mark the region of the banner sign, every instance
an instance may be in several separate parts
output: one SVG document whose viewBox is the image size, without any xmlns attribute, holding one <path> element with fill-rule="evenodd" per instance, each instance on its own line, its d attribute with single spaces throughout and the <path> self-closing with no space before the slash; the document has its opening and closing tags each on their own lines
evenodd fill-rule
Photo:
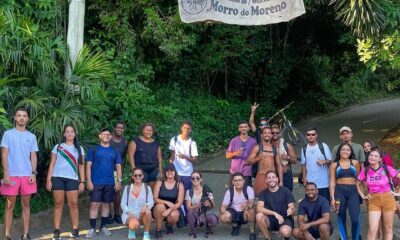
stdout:
<svg viewBox="0 0 400 240">
<path fill-rule="evenodd" d="M 245 25 L 264 25 L 282 22 L 286 22 L 305 13 L 305 10 L 303 0 L 178 0 L 179 4 L 179 11 L 181 19 L 184 23 L 189 23 L 207 21 L 212 21 L 230 24 Z"/>
</svg>

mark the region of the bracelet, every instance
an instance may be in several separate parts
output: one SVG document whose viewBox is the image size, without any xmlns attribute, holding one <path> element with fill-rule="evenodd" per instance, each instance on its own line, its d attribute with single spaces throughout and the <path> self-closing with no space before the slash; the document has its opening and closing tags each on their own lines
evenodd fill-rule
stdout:
<svg viewBox="0 0 400 240">
<path fill-rule="evenodd" d="M 78 182 L 81 184 L 81 183 L 85 184 L 87 182 L 83 181 Z"/>
</svg>

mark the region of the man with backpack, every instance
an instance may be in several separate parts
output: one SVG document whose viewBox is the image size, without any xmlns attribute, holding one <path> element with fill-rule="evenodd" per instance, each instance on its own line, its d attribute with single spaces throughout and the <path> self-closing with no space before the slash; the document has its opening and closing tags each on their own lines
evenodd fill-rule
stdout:
<svg viewBox="0 0 400 240">
<path fill-rule="evenodd" d="M 244 184 L 244 177 L 242 173 L 238 172 L 233 174 L 232 179 L 232 187 L 225 193 L 223 201 L 220 208 L 220 218 L 221 222 L 227 224 L 232 223 L 232 229 L 231 236 L 238 236 L 240 232 L 241 225 L 250 222 L 250 232 L 249 239 L 251 240 L 255 240 L 256 238 L 254 231 L 254 224 L 251 223 L 254 221 L 254 192 L 253 188 Z"/>
<path fill-rule="evenodd" d="M 308 144 L 304 146 L 301 150 L 302 179 L 304 186 L 306 186 L 307 182 L 313 182 L 317 184 L 318 191 L 319 195 L 325 197 L 328 201 L 330 200 L 329 191 L 329 165 L 331 161 L 332 157 L 331 153 L 327 144 L 317 141 L 318 136 L 317 129 L 313 127 L 309 127 L 306 132 L 306 137 Z"/>
<path fill-rule="evenodd" d="M 110 146 L 111 134 L 111 130 L 107 128 L 103 128 L 99 134 L 100 144 L 95 145 L 89 149 L 86 160 L 87 160 L 86 170 L 87 182 L 87 187 L 90 192 L 90 228 L 85 238 L 94 238 L 96 235 L 96 221 L 99 208 L 101 204 L 101 222 L 100 229 L 103 234 L 110 237 L 112 234 L 106 227 L 108 221 L 110 209 L 110 203 L 113 202 L 115 191 L 119 191 L 121 188 L 122 179 L 121 164 L 121 158 L 119 153 L 117 150 Z M 114 168 L 117 172 L 117 182 L 114 178 Z"/>
<path fill-rule="evenodd" d="M 226 154 L 226 158 L 231 160 L 230 169 L 230 183 L 231 185 L 233 173 L 240 172 L 244 175 L 245 185 L 251 186 L 251 166 L 245 164 L 246 158 L 250 155 L 252 148 L 256 145 L 256 141 L 248 135 L 250 127 L 247 121 L 241 121 L 238 126 L 238 130 L 240 134 L 231 140 L 228 148 Z"/>
<path fill-rule="evenodd" d="M 272 144 L 275 145 L 280 156 L 283 174 L 283 185 L 291 191 L 293 190 L 293 176 L 292 171 L 291 164 L 296 164 L 297 160 L 297 157 L 294 150 L 294 147 L 290 144 L 284 141 L 280 134 L 281 130 L 279 126 L 275 125 L 273 125 L 271 129 L 272 136 L 271 141 Z"/>
<path fill-rule="evenodd" d="M 272 134 L 271 132 L 271 128 L 267 127 L 262 129 L 261 135 L 262 137 L 262 142 L 259 144 L 254 146 L 250 155 L 246 161 L 247 164 L 258 164 L 258 170 L 255 179 L 254 186 L 255 196 L 258 196 L 259 193 L 267 187 L 265 180 L 265 173 L 269 171 L 274 171 L 278 174 L 280 181 L 279 185 L 283 186 L 283 175 L 281 162 L 279 154 L 277 154 L 277 149 L 275 145 L 271 144 L 271 138 Z"/>
</svg>

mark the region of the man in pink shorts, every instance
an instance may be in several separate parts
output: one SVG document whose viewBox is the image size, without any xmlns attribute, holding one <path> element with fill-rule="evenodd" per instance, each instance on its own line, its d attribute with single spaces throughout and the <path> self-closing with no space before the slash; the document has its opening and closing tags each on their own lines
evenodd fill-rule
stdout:
<svg viewBox="0 0 400 240">
<path fill-rule="evenodd" d="M 1 143 L 2 151 L 1 150 L 2 156 L 3 178 L 0 187 L 0 193 L 6 197 L 6 202 L 4 220 L 4 239 L 7 240 L 11 239 L 10 235 L 13 213 L 17 195 L 21 195 L 21 199 L 23 226 L 23 235 L 21 239 L 26 240 L 30 239 L 29 233 L 30 215 L 30 203 L 31 195 L 37 192 L 36 177 L 37 157 L 36 153 L 38 149 L 37 141 L 35 135 L 25 129 L 29 119 L 28 110 L 20 108 L 16 112 L 14 118 L 16 124 L 14 128 L 9 130 L 4 133 Z"/>
</svg>

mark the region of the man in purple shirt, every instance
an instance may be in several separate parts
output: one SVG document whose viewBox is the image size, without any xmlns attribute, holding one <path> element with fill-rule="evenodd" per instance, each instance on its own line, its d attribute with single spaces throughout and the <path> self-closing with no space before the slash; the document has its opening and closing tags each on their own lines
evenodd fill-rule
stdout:
<svg viewBox="0 0 400 240">
<path fill-rule="evenodd" d="M 243 121 L 239 123 L 238 128 L 240 135 L 232 139 L 227 150 L 226 154 L 226 158 L 231 160 L 230 173 L 230 183 L 232 183 L 232 176 L 235 172 L 239 172 L 243 174 L 245 181 L 246 186 L 251 186 L 251 165 L 246 165 L 245 162 L 250 154 L 253 147 L 256 143 L 255 139 L 254 139 L 248 135 L 250 129 L 249 122 Z"/>
</svg>

